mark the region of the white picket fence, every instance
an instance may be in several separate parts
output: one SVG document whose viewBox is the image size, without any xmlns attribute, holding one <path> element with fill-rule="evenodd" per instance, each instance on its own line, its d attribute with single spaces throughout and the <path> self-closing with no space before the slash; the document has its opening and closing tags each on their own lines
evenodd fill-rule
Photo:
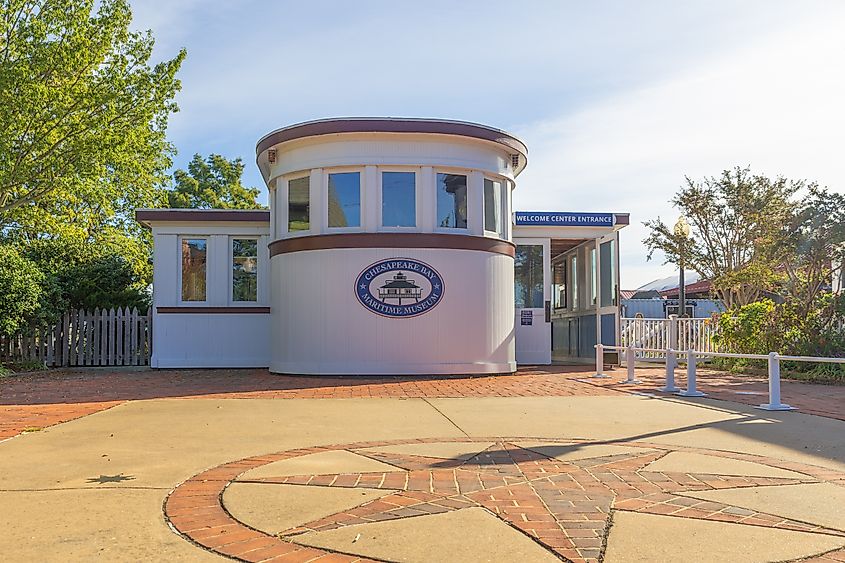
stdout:
<svg viewBox="0 0 845 563">
<path fill-rule="evenodd" d="M 669 349 L 685 351 L 690 349 L 705 352 L 719 352 L 718 348 L 713 339 L 718 330 L 718 325 L 712 318 L 678 318 L 673 315 L 668 319 L 654 318 L 621 318 L 621 346 L 625 348 L 630 347 L 651 350 L 637 352 L 636 356 L 638 360 L 665 360 L 665 353 L 658 351 Z"/>
<path fill-rule="evenodd" d="M 90 366 L 131 366 L 148 365 L 151 353 L 151 315 L 139 313 L 136 307 L 131 310 L 118 308 L 106 310 L 97 309 L 93 311 L 78 310 L 66 312 L 60 322 L 51 327 L 38 327 L 14 337 L 0 337 L 0 361 L 39 361 L 51 367 Z"/>
</svg>

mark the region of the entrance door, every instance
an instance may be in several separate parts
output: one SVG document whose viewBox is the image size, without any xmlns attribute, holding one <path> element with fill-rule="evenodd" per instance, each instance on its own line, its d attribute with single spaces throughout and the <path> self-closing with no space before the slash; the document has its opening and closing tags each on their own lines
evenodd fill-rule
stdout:
<svg viewBox="0 0 845 563">
<path fill-rule="evenodd" d="M 548 282 L 550 278 L 550 240 L 546 239 L 519 238 L 514 240 L 517 246 L 516 250 L 514 279 L 515 283 L 515 338 L 516 360 L 518 364 L 551 364 L 550 288 Z"/>
<path fill-rule="evenodd" d="M 618 243 L 618 233 L 614 232 L 596 239 L 596 246 L 598 250 L 597 262 L 598 292 L 596 308 L 596 343 L 600 342 L 605 345 L 617 345 L 620 336 L 618 292 L 619 268 Z"/>
</svg>

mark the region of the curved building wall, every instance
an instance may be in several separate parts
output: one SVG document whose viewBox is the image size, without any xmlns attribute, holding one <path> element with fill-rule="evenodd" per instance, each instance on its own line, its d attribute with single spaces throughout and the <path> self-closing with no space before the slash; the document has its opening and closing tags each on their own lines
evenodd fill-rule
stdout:
<svg viewBox="0 0 845 563">
<path fill-rule="evenodd" d="M 272 347 L 271 371 L 296 374 L 476 374 L 513 372 L 516 368 L 514 355 L 513 280 L 513 257 L 493 252 L 452 249 L 369 248 L 353 249 L 346 248 L 294 252 L 278 255 L 272 258 L 272 290 L 271 337 Z M 443 280 L 442 300 L 428 312 L 411 318 L 390 318 L 378 314 L 361 304 L 355 293 L 355 282 L 360 273 L 370 265 L 389 258 L 418 260 L 435 268 Z"/>
<path fill-rule="evenodd" d="M 270 370 L 278 373 L 343 375 L 474 374 L 515 372 L 514 343 L 514 246 L 511 242 L 511 196 L 514 174 L 524 166 L 524 155 L 497 141 L 451 134 L 365 131 L 290 138 L 276 144 L 260 141 L 258 161 L 270 189 L 271 217 L 270 269 L 271 273 Z M 387 223 L 390 204 L 385 185 L 388 173 L 413 173 L 402 205 L 408 207 L 401 225 Z M 362 273 L 370 266 L 407 260 L 409 268 L 396 269 L 360 284 Z M 352 187 L 340 185 L 340 181 L 352 181 Z M 346 221 L 337 219 L 345 211 Z"/>
</svg>

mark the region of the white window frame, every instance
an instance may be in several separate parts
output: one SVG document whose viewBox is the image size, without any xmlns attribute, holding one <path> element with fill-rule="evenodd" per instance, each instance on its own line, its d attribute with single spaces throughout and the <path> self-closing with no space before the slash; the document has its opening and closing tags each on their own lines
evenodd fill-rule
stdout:
<svg viewBox="0 0 845 563">
<path fill-rule="evenodd" d="M 422 171 L 420 167 L 387 166 L 387 167 L 377 167 L 377 187 L 376 204 L 378 216 L 377 229 L 384 232 L 418 232 L 421 230 L 422 212 L 421 214 L 422 201 L 420 194 L 425 193 L 421 185 Z M 414 173 L 415 181 L 414 203 L 415 209 L 415 225 L 411 227 L 407 226 L 385 226 L 383 223 L 383 182 L 382 173 L 385 172 Z"/>
<path fill-rule="evenodd" d="M 463 168 L 451 169 L 447 167 L 437 167 L 433 169 L 433 191 L 432 189 L 433 200 L 432 205 L 434 221 L 434 232 L 439 232 L 457 234 L 471 234 L 470 229 L 470 217 L 472 213 L 471 209 L 472 203 L 470 195 L 470 181 L 472 170 Z M 437 178 L 438 174 L 462 175 L 466 177 L 467 193 L 467 227 L 441 227 L 437 221 L 437 212 L 438 182 Z"/>
<path fill-rule="evenodd" d="M 598 263 L 599 257 L 597 246 L 595 244 L 589 248 L 587 253 L 589 258 L 589 281 L 590 285 L 589 289 L 590 299 L 590 306 L 595 307 L 600 307 L 600 280 L 598 275 L 599 271 L 599 267 Z"/>
<path fill-rule="evenodd" d="M 366 202 L 365 187 L 366 180 L 365 175 L 365 169 L 362 167 L 338 167 L 323 169 L 322 188 L 322 220 L 325 227 L 325 232 L 337 233 L 352 232 L 360 232 L 364 230 Z M 355 227 L 331 227 L 329 224 L 329 207 L 328 203 L 329 199 L 328 194 L 329 178 L 331 174 L 355 173 L 359 173 L 359 226 Z"/>
<path fill-rule="evenodd" d="M 230 305 L 246 306 L 259 306 L 260 298 L 260 283 L 262 271 L 264 266 L 260 259 L 260 251 L 259 249 L 260 237 L 255 235 L 230 235 L 228 245 L 228 268 L 229 272 L 228 297 L 228 301 Z M 256 301 L 234 301 L 234 239 L 243 240 L 252 240 L 256 241 L 256 262 L 257 266 L 256 279 Z"/>
<path fill-rule="evenodd" d="M 313 208 L 314 202 L 312 196 L 311 175 L 310 170 L 305 170 L 285 177 L 284 208 L 284 229 L 283 234 L 287 237 L 307 236 L 315 233 L 313 217 Z M 290 182 L 305 178 L 309 180 L 309 227 L 307 230 L 295 231 L 290 231 L 290 204 L 289 200 L 290 190 Z M 277 206 L 279 197 L 277 192 Z"/>
<path fill-rule="evenodd" d="M 177 283 L 178 299 L 179 306 L 203 306 L 208 304 L 209 300 L 209 281 L 211 269 L 211 235 L 190 235 L 184 234 L 177 237 L 178 254 L 178 263 L 177 267 L 178 277 Z M 182 289 L 183 287 L 183 240 L 204 240 L 206 244 L 206 268 L 205 272 L 206 282 L 206 291 L 205 300 L 201 301 L 184 301 Z"/>
<path fill-rule="evenodd" d="M 482 185 L 482 229 L 485 236 L 505 240 L 505 228 L 504 223 L 506 215 L 505 191 L 507 185 L 507 179 L 487 174 L 483 176 Z M 498 199 L 499 197 L 497 224 L 498 230 L 494 231 L 487 230 L 486 225 L 486 199 L 483 192 L 485 179 L 499 184 Z"/>
</svg>

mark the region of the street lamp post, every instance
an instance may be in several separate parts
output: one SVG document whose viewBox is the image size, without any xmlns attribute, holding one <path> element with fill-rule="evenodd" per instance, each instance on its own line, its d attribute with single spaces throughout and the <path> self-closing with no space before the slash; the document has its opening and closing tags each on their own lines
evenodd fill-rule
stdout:
<svg viewBox="0 0 845 563">
<path fill-rule="evenodd" d="M 682 214 L 674 226 L 674 233 L 679 240 L 679 298 L 678 317 L 682 318 L 686 317 L 686 302 L 684 260 L 686 242 L 690 234 L 690 226 Z"/>
</svg>

